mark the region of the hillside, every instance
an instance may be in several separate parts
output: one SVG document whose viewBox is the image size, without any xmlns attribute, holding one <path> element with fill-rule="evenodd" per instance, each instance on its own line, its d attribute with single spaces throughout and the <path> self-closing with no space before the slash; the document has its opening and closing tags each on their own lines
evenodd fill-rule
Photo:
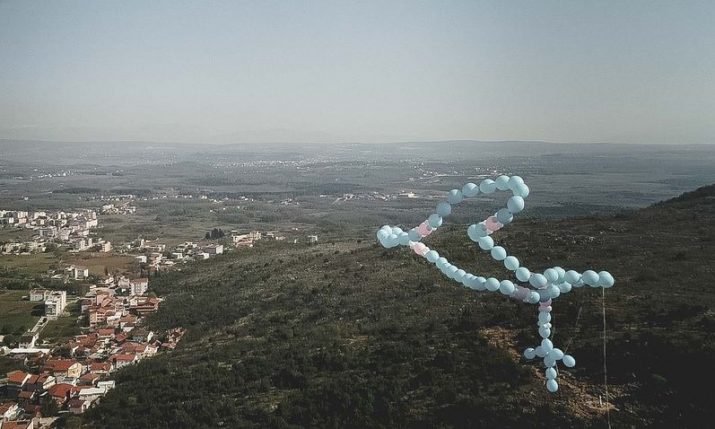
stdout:
<svg viewBox="0 0 715 429">
<path fill-rule="evenodd" d="M 156 292 L 169 297 L 151 323 L 159 329 L 181 325 L 190 329 L 177 350 L 118 372 L 119 386 L 97 407 L 86 414 L 85 423 L 105 428 L 314 427 L 587 427 L 606 428 L 606 407 L 598 404 L 604 394 L 602 346 L 601 290 L 583 288 L 558 299 L 554 308 L 555 340 L 577 358 L 576 369 L 561 372 L 559 393 L 547 394 L 540 370 L 520 357 L 520 352 L 537 341 L 535 309 L 498 296 L 461 289 L 407 250 L 384 250 L 374 241 L 374 230 L 368 230 L 363 241 L 321 243 L 311 247 L 269 243 L 198 264 L 151 281 Z M 611 217 L 516 222 L 495 237 L 529 266 L 544 268 L 556 264 L 579 270 L 590 268 L 610 270 L 618 282 L 606 292 L 610 417 L 613 427 L 638 426 L 703 427 L 715 417 L 710 394 L 715 376 L 711 363 L 715 347 L 715 291 L 710 285 L 715 266 L 715 212 L 712 186 L 648 208 Z M 428 239 L 441 253 L 485 276 L 506 273 L 474 247 L 460 225 L 448 227 Z"/>
</svg>

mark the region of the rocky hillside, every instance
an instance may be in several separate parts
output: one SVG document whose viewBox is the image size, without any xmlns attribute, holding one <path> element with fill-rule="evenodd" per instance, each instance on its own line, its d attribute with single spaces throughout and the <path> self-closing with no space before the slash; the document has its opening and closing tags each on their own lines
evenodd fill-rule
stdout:
<svg viewBox="0 0 715 429">
<path fill-rule="evenodd" d="M 309 247 L 272 243 L 211 260 L 153 280 L 154 289 L 169 298 L 151 323 L 157 327 L 185 326 L 190 330 L 178 349 L 117 373 L 119 387 L 81 421 L 71 418 L 66 424 L 108 428 L 323 427 L 549 427 L 606 427 L 607 410 L 613 427 L 706 427 L 715 417 L 710 393 L 715 382 L 712 360 L 715 350 L 715 290 L 711 285 L 715 269 L 715 185 L 642 210 L 610 217 L 569 219 L 560 221 L 517 221 L 494 237 L 530 267 L 562 266 L 580 271 L 589 268 L 610 270 L 618 282 L 606 292 L 608 403 L 605 398 L 601 289 L 582 288 L 558 299 L 554 307 L 555 342 L 577 358 L 577 367 L 561 372 L 559 392 L 550 395 L 544 388 L 543 372 L 520 356 L 521 350 L 537 342 L 536 308 L 492 294 L 467 291 L 441 276 L 435 268 L 406 250 L 386 250 L 376 245 L 373 232 L 359 241 L 323 243 Z M 427 241 L 443 254 L 483 275 L 507 275 L 467 239 L 464 225 L 446 227 Z"/>
</svg>

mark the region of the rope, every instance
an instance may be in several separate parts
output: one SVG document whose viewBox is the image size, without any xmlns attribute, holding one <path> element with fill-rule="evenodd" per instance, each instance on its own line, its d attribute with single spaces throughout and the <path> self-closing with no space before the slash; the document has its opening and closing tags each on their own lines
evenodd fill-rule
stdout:
<svg viewBox="0 0 715 429">
<path fill-rule="evenodd" d="M 572 344 L 575 337 L 579 332 L 580 331 L 580 327 L 579 323 L 581 315 L 582 310 L 582 306 L 580 305 L 578 310 L 577 315 L 574 326 L 574 331 L 570 337 L 563 351 L 566 353 L 569 349 Z"/>
<path fill-rule="evenodd" d="M 602 310 L 603 332 L 603 359 L 604 381 L 605 394 L 606 406 L 607 424 L 609 429 L 611 429 L 610 413 L 609 400 L 608 384 L 607 369 L 607 344 L 606 317 L 605 294 L 605 288 L 601 288 L 602 292 Z"/>
</svg>

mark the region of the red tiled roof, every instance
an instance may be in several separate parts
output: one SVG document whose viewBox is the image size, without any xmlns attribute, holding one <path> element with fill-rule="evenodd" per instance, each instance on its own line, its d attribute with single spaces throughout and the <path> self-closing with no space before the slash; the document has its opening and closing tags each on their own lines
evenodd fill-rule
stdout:
<svg viewBox="0 0 715 429">
<path fill-rule="evenodd" d="M 69 370 L 71 366 L 78 363 L 76 360 L 70 359 L 50 359 L 46 361 L 45 366 L 46 369 L 50 369 L 54 371 L 65 371 Z"/>
<path fill-rule="evenodd" d="M 7 376 L 9 382 L 15 384 L 21 384 L 25 382 L 25 378 L 29 375 L 23 371 L 18 370 L 8 373 Z"/>
<path fill-rule="evenodd" d="M 113 357 L 115 361 L 121 361 L 130 362 L 136 360 L 136 355 L 132 354 L 118 354 Z"/>
<path fill-rule="evenodd" d="M 18 396 L 21 399 L 32 399 L 32 396 L 33 398 L 35 392 L 34 391 L 30 391 L 24 390 L 19 393 Z"/>
<path fill-rule="evenodd" d="M 59 383 L 61 384 L 56 384 L 49 389 L 48 390 L 51 396 L 59 398 L 66 398 L 70 394 L 75 392 L 79 392 L 80 389 L 70 384 L 64 383 Z"/>
<path fill-rule="evenodd" d="M 100 378 L 98 374 L 92 373 L 88 373 L 86 374 L 85 374 L 80 377 L 80 381 L 84 383 L 93 383 Z"/>
<path fill-rule="evenodd" d="M 46 374 L 43 374 L 38 377 L 37 383 L 42 383 L 42 384 L 46 383 L 51 376 Z"/>
<path fill-rule="evenodd" d="M 111 363 L 109 362 L 94 362 L 90 364 L 90 370 L 93 371 L 109 371 L 111 368 Z"/>
<path fill-rule="evenodd" d="M 122 345 L 121 348 L 123 351 L 131 353 L 142 353 L 146 351 L 146 345 L 134 342 L 129 342 Z"/>
<path fill-rule="evenodd" d="M 6 402 L 0 403 L 0 415 L 5 413 L 8 410 L 18 404 L 15 402 L 10 401 Z"/>
</svg>

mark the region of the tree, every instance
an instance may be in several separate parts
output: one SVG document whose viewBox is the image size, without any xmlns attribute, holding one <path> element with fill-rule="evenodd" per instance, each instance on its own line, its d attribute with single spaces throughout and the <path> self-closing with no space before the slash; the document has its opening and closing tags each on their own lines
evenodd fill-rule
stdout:
<svg viewBox="0 0 715 429">
<path fill-rule="evenodd" d="M 43 417 L 47 417 L 56 416 L 59 411 L 58 405 L 52 397 L 47 395 L 41 400 L 41 413 Z"/>
</svg>

